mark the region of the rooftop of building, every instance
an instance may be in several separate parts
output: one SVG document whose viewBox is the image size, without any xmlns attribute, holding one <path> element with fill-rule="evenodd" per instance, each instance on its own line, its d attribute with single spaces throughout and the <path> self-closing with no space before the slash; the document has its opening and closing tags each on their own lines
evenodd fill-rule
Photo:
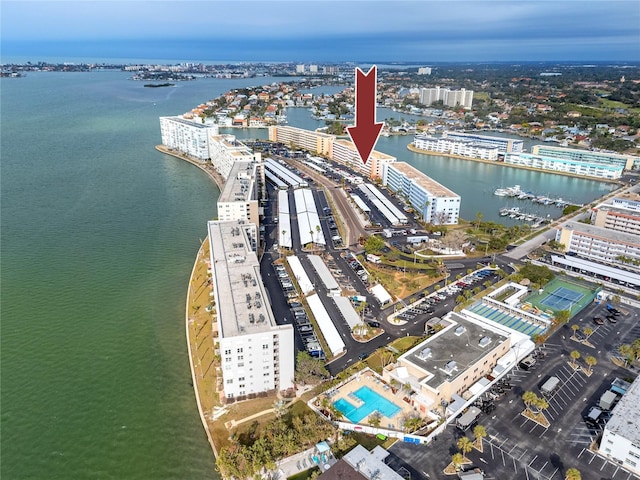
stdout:
<svg viewBox="0 0 640 480">
<path fill-rule="evenodd" d="M 246 202 L 252 199 L 254 191 L 253 184 L 255 181 L 255 163 L 251 161 L 235 161 L 233 165 L 223 189 L 218 198 L 218 203 L 241 202 Z"/>
<path fill-rule="evenodd" d="M 604 152 L 574 148 L 540 144 L 541 145 L 534 145 L 531 149 L 544 149 L 557 152 L 566 152 L 584 154 L 590 154 L 601 156 L 608 156 L 612 158 L 625 158 L 634 157 L 631 155 L 623 154 L 611 152 Z"/>
<path fill-rule="evenodd" d="M 319 132 L 311 130 L 303 129 L 298 127 L 288 126 L 279 126 L 281 125 L 273 127 L 271 128 L 276 128 L 280 130 L 284 130 L 295 131 L 302 133 L 311 134 L 315 135 L 319 137 L 330 138 L 336 138 L 335 135 L 323 133 L 324 132 Z"/>
<path fill-rule="evenodd" d="M 502 137 L 487 135 L 483 135 L 471 132 L 446 131 L 444 134 L 449 135 L 457 135 L 461 136 L 470 137 L 499 142 L 506 142 L 523 143 L 523 140 L 518 139 L 514 139 L 506 137 Z"/>
<path fill-rule="evenodd" d="M 401 476 L 383 461 L 389 454 L 383 447 L 377 446 L 369 452 L 363 445 L 358 445 L 346 454 L 343 458 L 354 470 L 369 480 L 400 480 L 404 477 Z"/>
<path fill-rule="evenodd" d="M 220 300 L 216 306 L 221 338 L 257 333 L 274 329 L 276 325 L 260 273 L 260 264 L 257 256 L 251 247 L 251 242 L 245 229 L 256 227 L 243 221 L 208 221 L 208 229 L 210 248 L 211 265 L 214 287 Z"/>
<path fill-rule="evenodd" d="M 614 408 L 611 417 L 606 426 L 607 430 L 623 437 L 636 445 L 640 445 L 640 409 L 637 407 L 640 402 L 640 377 L 637 377 L 625 394 Z"/>
<path fill-rule="evenodd" d="M 562 225 L 562 229 L 566 229 L 575 231 L 587 236 L 598 238 L 611 242 L 639 246 L 640 242 L 636 234 L 628 233 L 578 222 L 569 221 Z"/>
<path fill-rule="evenodd" d="M 466 372 L 469 367 L 476 363 L 499 345 L 508 340 L 508 335 L 488 325 L 478 322 L 471 318 L 455 313 L 450 313 L 441 323 L 447 322 L 450 324 L 440 332 L 421 343 L 400 357 L 400 363 L 409 363 L 425 372 L 425 377 L 430 377 L 424 383 L 432 388 L 436 389 L 446 381 L 451 382 L 460 375 Z"/>
<path fill-rule="evenodd" d="M 317 480 L 367 480 L 367 477 L 366 477 L 356 470 L 343 459 L 340 460 L 319 476 Z"/>
<path fill-rule="evenodd" d="M 235 136 L 227 134 L 216 134 L 210 136 L 210 139 L 222 145 L 227 152 L 229 154 L 237 157 L 242 156 L 253 156 L 253 151 L 247 146 L 243 143 L 237 140 Z"/>
<path fill-rule="evenodd" d="M 164 116 L 159 119 L 167 119 L 179 123 L 200 129 L 215 129 L 216 127 L 209 125 L 198 123 L 196 121 L 185 119 L 180 116 Z"/>
<path fill-rule="evenodd" d="M 560 163 L 598 168 L 607 170 L 616 171 L 622 170 L 625 166 L 621 165 L 614 165 L 609 163 L 605 163 L 594 160 L 575 160 L 567 158 L 544 155 L 525 152 L 519 152 L 515 153 L 511 153 L 510 158 L 514 157 L 531 158 L 537 158 L 551 162 Z"/>
<path fill-rule="evenodd" d="M 357 155 L 357 149 L 355 145 L 352 141 L 345 139 L 336 139 L 333 143 L 335 148 L 336 145 L 340 145 L 345 147 L 351 150 Z M 395 161 L 396 157 L 374 150 L 373 149 L 370 155 L 370 158 L 381 160 L 391 160 Z"/>
<path fill-rule="evenodd" d="M 404 175 L 416 184 L 433 195 L 439 197 L 454 197 L 459 198 L 459 195 L 449 189 L 431 178 L 411 165 L 405 162 L 395 162 L 389 167 L 395 169 Z"/>
</svg>

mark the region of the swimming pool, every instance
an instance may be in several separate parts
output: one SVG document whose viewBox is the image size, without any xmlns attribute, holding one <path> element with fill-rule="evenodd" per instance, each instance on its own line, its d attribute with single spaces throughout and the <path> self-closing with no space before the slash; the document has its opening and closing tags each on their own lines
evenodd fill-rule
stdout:
<svg viewBox="0 0 640 480">
<path fill-rule="evenodd" d="M 341 412 L 351 423 L 359 423 L 365 418 L 375 411 L 379 412 L 384 416 L 388 418 L 393 418 L 402 408 L 383 397 L 369 387 L 365 386 L 350 394 L 361 401 L 362 405 L 358 407 L 347 400 L 343 398 L 337 400 L 334 404 L 335 408 Z"/>
</svg>

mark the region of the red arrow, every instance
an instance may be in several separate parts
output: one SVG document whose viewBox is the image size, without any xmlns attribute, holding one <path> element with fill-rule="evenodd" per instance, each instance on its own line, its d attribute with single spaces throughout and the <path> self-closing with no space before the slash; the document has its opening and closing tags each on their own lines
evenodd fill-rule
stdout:
<svg viewBox="0 0 640 480">
<path fill-rule="evenodd" d="M 347 128 L 349 134 L 358 151 L 363 164 L 366 164 L 379 136 L 384 123 L 375 123 L 376 103 L 376 94 L 377 72 L 375 65 L 370 68 L 369 73 L 365 74 L 360 68 L 356 68 L 355 97 L 356 95 L 355 122 L 355 126 Z"/>
</svg>

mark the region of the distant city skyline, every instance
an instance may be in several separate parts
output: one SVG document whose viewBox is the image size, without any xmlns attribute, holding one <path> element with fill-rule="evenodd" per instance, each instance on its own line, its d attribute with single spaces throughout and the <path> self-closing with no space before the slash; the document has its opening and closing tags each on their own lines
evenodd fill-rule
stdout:
<svg viewBox="0 0 640 480">
<path fill-rule="evenodd" d="M 200 61 L 229 60 L 244 61 L 340 62 L 345 61 L 464 62 L 523 61 L 640 61 L 640 2 L 634 0 L 608 1 L 603 0 L 579 1 L 572 0 L 519 2 L 498 0 L 490 1 L 265 1 L 132 1 L 26 1 L 2 1 L 1 38 L 1 58 L 20 57 L 88 58 L 173 59 Z"/>
</svg>

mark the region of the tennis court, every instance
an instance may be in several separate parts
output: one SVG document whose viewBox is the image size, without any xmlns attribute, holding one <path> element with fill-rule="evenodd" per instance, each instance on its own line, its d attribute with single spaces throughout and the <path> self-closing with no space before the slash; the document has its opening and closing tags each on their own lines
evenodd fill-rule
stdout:
<svg viewBox="0 0 640 480">
<path fill-rule="evenodd" d="M 573 305 L 574 304 L 585 296 L 584 294 L 564 287 L 557 287 L 554 291 L 549 293 L 547 297 L 543 298 L 540 303 L 554 310 L 570 310 Z"/>
<path fill-rule="evenodd" d="M 594 300 L 597 294 L 602 288 L 576 279 L 563 276 L 558 276 L 549 282 L 541 292 L 535 293 L 522 300 L 530 304 L 542 311 L 553 314 L 563 310 L 569 310 L 572 317 Z"/>
</svg>

